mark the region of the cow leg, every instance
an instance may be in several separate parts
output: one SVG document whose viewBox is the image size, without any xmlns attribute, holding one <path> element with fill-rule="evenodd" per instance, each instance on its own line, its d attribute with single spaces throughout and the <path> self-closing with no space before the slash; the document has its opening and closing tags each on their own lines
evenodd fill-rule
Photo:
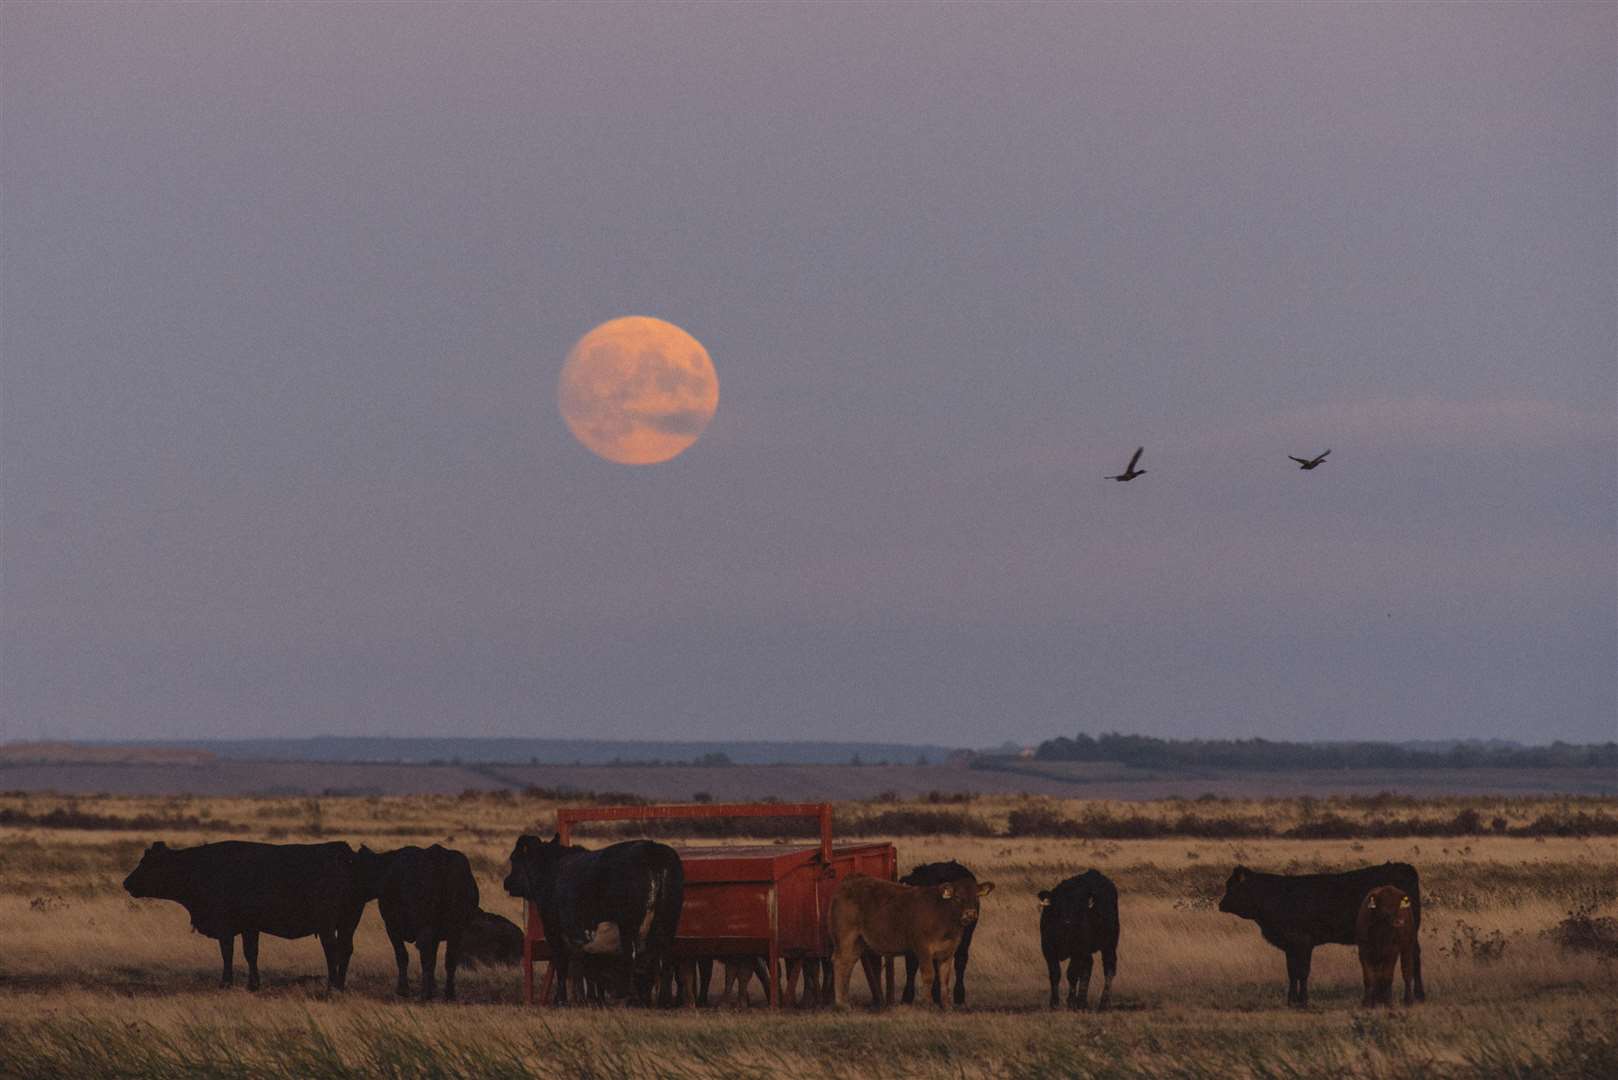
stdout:
<svg viewBox="0 0 1618 1080">
<path fill-rule="evenodd" d="M 445 940 L 445 970 L 443 998 L 447 1001 L 452 1001 L 456 999 L 455 982 L 455 974 L 459 963 L 462 933 L 458 930 L 448 936 Z"/>
<path fill-rule="evenodd" d="M 839 1008 L 847 1008 L 849 1004 L 849 986 L 856 963 L 862 963 L 861 958 L 852 954 L 856 945 L 852 944 L 838 948 L 833 959 L 834 974 L 833 983 L 833 1004 Z"/>
<path fill-rule="evenodd" d="M 1362 1008 L 1369 1008 L 1373 1006 L 1375 1001 L 1375 978 L 1374 965 L 1365 960 L 1361 960 L 1363 989 L 1362 1002 Z"/>
<path fill-rule="evenodd" d="M 965 1000 L 964 976 L 968 959 L 966 952 L 958 950 L 952 958 L 952 963 L 954 975 L 953 1001 L 956 1006 L 964 1006 Z"/>
<path fill-rule="evenodd" d="M 1059 956 L 1047 951 L 1045 957 L 1047 964 L 1050 987 L 1049 1008 L 1056 1009 L 1060 1006 L 1061 961 Z"/>
<path fill-rule="evenodd" d="M 931 956 L 919 958 L 918 969 L 922 981 L 923 1000 L 930 998 L 938 1001 L 938 967 Z"/>
<path fill-rule="evenodd" d="M 337 971 L 336 986 L 339 990 L 346 988 L 346 975 L 353 952 L 353 926 L 343 927 L 339 926 L 336 935 Z"/>
<path fill-rule="evenodd" d="M 1093 972 L 1094 962 L 1093 954 L 1087 951 L 1082 951 L 1075 955 L 1070 963 L 1069 974 L 1070 988 L 1074 980 L 1075 968 L 1077 972 L 1077 994 L 1076 999 L 1070 989 L 1069 1007 L 1080 1011 L 1088 1009 L 1088 987 Z"/>
<path fill-rule="evenodd" d="M 569 965 L 565 952 L 558 947 L 555 952 L 550 962 L 550 973 L 554 978 L 554 1005 L 558 1007 L 565 1007 L 568 1003 L 570 986 L 569 975 Z"/>
<path fill-rule="evenodd" d="M 785 983 L 784 1004 L 788 1007 L 797 1008 L 800 1002 L 798 989 L 799 979 L 803 966 L 802 957 L 785 957 L 784 961 L 785 969 Z"/>
<path fill-rule="evenodd" d="M 819 960 L 813 957 L 805 957 L 800 960 L 801 984 L 801 994 L 796 1002 L 799 1008 L 813 1007 L 820 1002 L 818 973 L 819 969 Z"/>
<path fill-rule="evenodd" d="M 872 1006 L 879 1009 L 885 1003 L 881 985 L 881 959 L 867 948 L 860 953 L 860 961 L 871 995 Z"/>
<path fill-rule="evenodd" d="M 1110 1003 L 1110 991 L 1117 969 L 1117 956 L 1115 948 L 1104 948 L 1102 952 L 1102 961 L 1104 981 L 1102 991 L 1097 1003 L 1097 1012 L 1106 1009 Z"/>
<path fill-rule="evenodd" d="M 952 983 L 954 972 L 951 955 L 932 958 L 934 974 L 932 993 L 935 1005 L 942 1011 L 948 1011 L 953 1000 Z"/>
<path fill-rule="evenodd" d="M 396 994 L 400 997 L 409 997 L 408 968 L 409 961 L 405 942 L 402 935 L 389 928 L 388 935 L 393 949 L 397 972 Z"/>
<path fill-rule="evenodd" d="M 1421 950 L 1419 939 L 1412 941 L 1413 972 L 1414 996 L 1415 1001 L 1420 1002 L 1425 1000 L 1425 993 L 1422 975 Z M 1416 932 L 1419 933 L 1419 927 Z"/>
<path fill-rule="evenodd" d="M 1285 953 L 1286 958 L 1288 981 L 1287 1001 L 1288 1005 L 1301 1005 L 1305 1003 L 1303 992 L 1304 981 L 1305 977 L 1302 973 L 1303 969 L 1303 951 L 1296 949 L 1290 949 Z"/>
<path fill-rule="evenodd" d="M 436 973 L 439 945 L 439 940 L 428 932 L 423 932 L 418 937 L 417 945 L 421 969 L 421 1000 L 426 1001 L 432 1000 L 436 989 Z"/>
<path fill-rule="evenodd" d="M 222 961 L 221 988 L 231 987 L 233 983 L 233 959 L 235 934 L 220 935 L 218 940 Z"/>
<path fill-rule="evenodd" d="M 248 989 L 259 989 L 259 932 L 254 929 L 244 929 L 241 933 L 241 959 L 248 961 Z"/>
<path fill-rule="evenodd" d="M 1413 985 L 1412 958 L 1410 949 L 1402 949 L 1399 958 L 1400 971 L 1404 989 L 1402 1001 L 1404 1006 L 1408 1007 L 1414 1003 Z"/>
<path fill-rule="evenodd" d="M 321 931 L 317 935 L 323 951 L 327 967 L 328 991 L 336 989 L 337 975 L 336 936 L 334 931 Z"/>
<path fill-rule="evenodd" d="M 1305 947 L 1299 951 L 1299 965 L 1298 999 L 1297 1004 L 1301 1007 L 1308 1007 L 1308 982 L 1312 961 L 1312 947 Z"/>
<path fill-rule="evenodd" d="M 623 988 L 622 997 L 625 1002 L 641 1003 L 642 995 L 636 979 L 635 962 L 635 940 L 629 935 L 623 934 L 621 929 L 619 957 L 619 976 Z M 651 1005 L 653 988 L 647 986 L 644 1004 Z"/>
<path fill-rule="evenodd" d="M 910 1004 L 914 1002 L 915 994 L 916 973 L 918 966 L 918 961 L 915 953 L 904 953 L 905 983 L 901 996 L 901 1003 Z"/>
<path fill-rule="evenodd" d="M 685 983 L 684 991 L 685 997 L 684 1005 L 688 1008 L 695 1009 L 698 1004 L 698 992 L 699 970 L 697 961 L 692 957 L 679 962 Z"/>
<path fill-rule="evenodd" d="M 696 962 L 696 1001 L 699 1006 L 706 1006 L 709 1001 L 711 980 L 713 969 L 713 960 L 709 957 L 701 957 Z"/>
</svg>

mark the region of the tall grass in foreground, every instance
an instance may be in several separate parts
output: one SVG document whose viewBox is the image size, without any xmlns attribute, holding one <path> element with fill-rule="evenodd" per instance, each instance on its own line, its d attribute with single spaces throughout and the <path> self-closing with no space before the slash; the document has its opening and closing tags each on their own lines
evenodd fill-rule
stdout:
<svg viewBox="0 0 1618 1080">
<path fill-rule="evenodd" d="M 1061 1014 L 965 1014 L 946 1018 L 912 1012 L 891 1015 L 679 1016 L 592 1012 L 545 1016 L 481 1007 L 452 1010 L 349 1008 L 323 1003 L 246 1010 L 227 1017 L 199 1002 L 197 1013 L 124 1021 L 109 1002 L 78 1013 L 0 1022 L 0 1070 L 18 1078 L 203 1076 L 342 1080 L 349 1077 L 611 1077 L 860 1076 L 908 1077 L 965 1076 L 1140 1078 L 1442 1077 L 1453 1078 L 1533 1077 L 1608 1078 L 1618 1074 L 1618 1012 L 1563 998 L 1555 1016 L 1466 1011 L 1232 1018 L 1204 1012 L 1098 1017 Z"/>
</svg>

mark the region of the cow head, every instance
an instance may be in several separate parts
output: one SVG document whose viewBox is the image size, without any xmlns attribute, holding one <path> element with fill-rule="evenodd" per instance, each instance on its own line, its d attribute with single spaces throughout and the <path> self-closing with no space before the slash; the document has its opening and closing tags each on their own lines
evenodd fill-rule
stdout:
<svg viewBox="0 0 1618 1080">
<path fill-rule="evenodd" d="M 1042 925 L 1053 923 L 1070 928 L 1077 928 L 1087 923 L 1100 902 L 1100 876 L 1091 871 L 1066 880 L 1052 890 L 1041 890 L 1038 894 Z"/>
<path fill-rule="evenodd" d="M 577 849 L 562 843 L 558 833 L 549 841 L 542 841 L 537 836 L 525 834 L 519 837 L 510 857 L 511 871 L 504 881 L 504 887 L 509 895 L 537 901 L 553 879 L 558 865 L 563 858 Z"/>
<path fill-rule="evenodd" d="M 944 884 L 963 879 L 976 880 L 973 872 L 957 861 L 951 860 L 946 862 L 940 862 L 917 865 L 910 873 L 898 879 L 901 884 L 916 886 L 931 886 Z"/>
<path fill-rule="evenodd" d="M 971 925 L 978 920 L 980 912 L 980 898 L 992 892 L 995 886 L 993 882 L 978 882 L 974 878 L 968 877 L 927 888 L 958 918 L 961 925 Z"/>
<path fill-rule="evenodd" d="M 1412 916 L 1412 905 L 1409 897 L 1395 886 L 1382 886 L 1370 891 L 1363 902 L 1366 913 L 1372 923 L 1402 928 L 1410 923 Z"/>
<path fill-rule="evenodd" d="M 137 898 L 181 899 L 184 894 L 186 884 L 183 872 L 174 853 L 169 850 L 164 842 L 158 841 L 148 847 L 137 866 L 124 880 L 123 886 L 130 896 Z"/>
<path fill-rule="evenodd" d="M 1260 913 L 1260 898 L 1253 882 L 1254 873 L 1244 866 L 1238 865 L 1227 880 L 1225 893 L 1219 904 L 1219 911 L 1250 919 L 1256 919 Z"/>
</svg>

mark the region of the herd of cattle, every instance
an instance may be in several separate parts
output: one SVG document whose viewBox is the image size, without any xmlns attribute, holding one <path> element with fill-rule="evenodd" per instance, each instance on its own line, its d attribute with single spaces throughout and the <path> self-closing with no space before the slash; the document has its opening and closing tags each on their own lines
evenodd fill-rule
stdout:
<svg viewBox="0 0 1618 1080">
<path fill-rule="evenodd" d="M 187 908 L 194 930 L 219 941 L 224 987 L 233 983 L 235 937 L 241 936 L 250 990 L 259 988 L 258 936 L 318 937 L 326 955 L 328 987 L 343 988 L 356 929 L 367 903 L 376 899 L 398 966 L 398 994 L 409 996 L 407 942 L 418 946 L 421 997 L 434 997 L 438 948 L 444 946 L 443 998 L 455 998 L 455 972 L 464 959 L 519 960 L 523 934 L 513 923 L 479 908 L 479 892 L 466 855 L 437 845 L 378 853 L 339 842 L 301 845 L 226 841 L 181 850 L 153 843 L 123 883 L 131 897 L 173 900 Z M 595 850 L 527 835 L 516 841 L 504 890 L 535 905 L 552 952 L 557 1004 L 578 1000 L 706 1004 L 714 960 L 676 957 L 674 945 L 685 893 L 683 867 L 675 849 L 652 841 L 630 841 Z M 1338 874 L 1270 875 L 1239 866 L 1230 874 L 1219 910 L 1256 922 L 1263 938 L 1286 954 L 1289 1004 L 1306 1005 L 1312 949 L 1330 943 L 1358 945 L 1364 981 L 1364 1005 L 1391 1004 L 1394 967 L 1399 965 L 1406 1005 L 1424 998 L 1419 941 L 1421 903 L 1417 871 L 1406 863 L 1389 863 Z M 904 1002 L 915 1000 L 919 973 L 922 994 L 942 1008 L 966 1003 L 965 975 L 981 900 L 995 889 L 957 861 L 921 865 L 897 883 L 853 874 L 834 892 L 826 918 L 831 960 L 806 964 L 806 999 L 847 1006 L 852 973 L 861 968 L 876 1001 L 879 957 L 905 957 Z M 1120 927 L 1117 888 L 1093 868 L 1039 893 L 1039 931 L 1050 982 L 1049 1006 L 1059 1008 L 1063 961 L 1067 962 L 1067 1007 L 1086 1009 L 1094 954 L 1101 954 L 1104 980 L 1096 1008 L 1106 1008 L 1115 975 Z M 725 998 L 769 977 L 762 957 L 719 957 L 726 974 Z"/>
</svg>

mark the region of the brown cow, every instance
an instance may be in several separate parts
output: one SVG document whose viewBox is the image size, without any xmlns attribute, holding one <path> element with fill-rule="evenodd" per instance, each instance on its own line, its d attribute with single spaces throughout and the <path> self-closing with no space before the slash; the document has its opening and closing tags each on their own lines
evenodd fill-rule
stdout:
<svg viewBox="0 0 1618 1080">
<path fill-rule="evenodd" d="M 969 878 L 934 886 L 909 886 L 860 875 L 852 875 L 844 880 L 831 900 L 827 927 L 832 940 L 836 1006 L 846 1007 L 851 976 L 866 954 L 890 955 L 914 954 L 923 983 L 918 1001 L 929 1000 L 935 978 L 942 980 L 938 1002 L 941 1009 L 949 1009 L 952 959 L 964 929 L 978 919 L 981 898 L 994 890 L 993 882 L 976 882 Z"/>
<path fill-rule="evenodd" d="M 1400 964 L 1404 985 L 1403 1003 L 1408 1007 L 1414 1000 L 1412 987 L 1416 926 L 1410 897 L 1396 886 L 1386 885 L 1370 890 L 1359 907 L 1356 923 L 1356 939 L 1361 963 L 1364 986 L 1363 1007 L 1392 1003 L 1392 984 L 1395 963 Z"/>
</svg>

